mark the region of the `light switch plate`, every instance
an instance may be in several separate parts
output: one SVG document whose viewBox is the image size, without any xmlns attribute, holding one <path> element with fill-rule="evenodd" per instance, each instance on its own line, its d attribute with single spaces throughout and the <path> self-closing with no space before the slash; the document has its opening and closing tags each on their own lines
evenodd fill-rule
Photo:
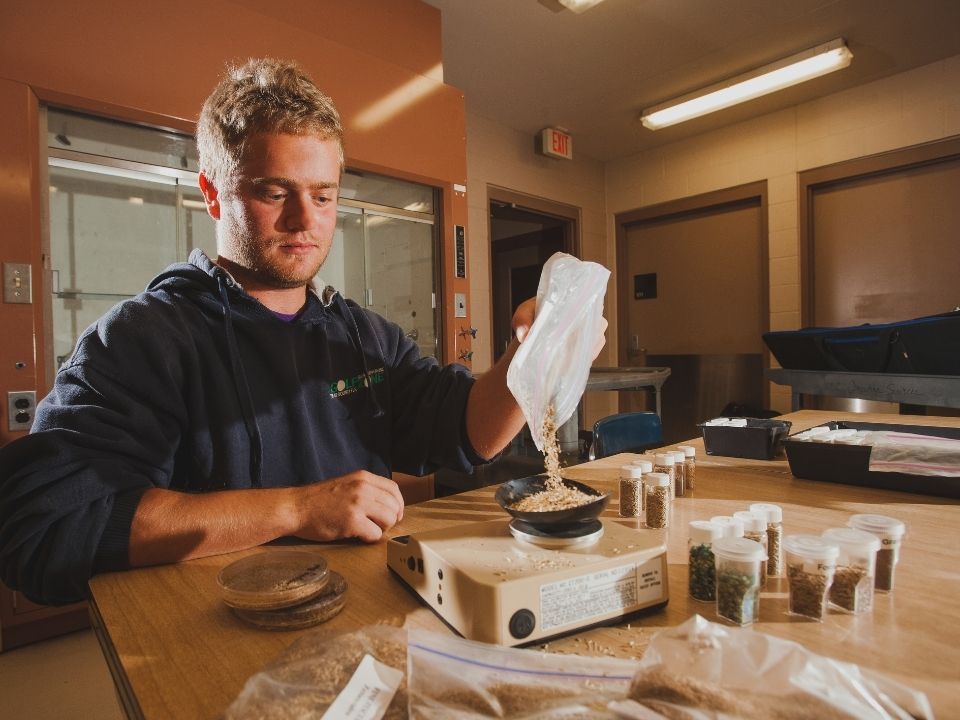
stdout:
<svg viewBox="0 0 960 720">
<path fill-rule="evenodd" d="M 465 293 L 455 293 L 454 295 L 455 317 L 460 318 L 464 318 L 467 316 L 466 303 L 466 297 Z"/>
<path fill-rule="evenodd" d="M 31 292 L 31 265 L 24 263 L 3 263 L 3 275 L 4 303 L 11 303 L 30 304 L 32 300 Z"/>
</svg>

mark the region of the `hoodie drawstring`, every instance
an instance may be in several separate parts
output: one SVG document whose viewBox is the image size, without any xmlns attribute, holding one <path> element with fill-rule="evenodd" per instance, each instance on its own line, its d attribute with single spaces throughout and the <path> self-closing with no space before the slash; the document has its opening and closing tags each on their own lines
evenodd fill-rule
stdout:
<svg viewBox="0 0 960 720">
<path fill-rule="evenodd" d="M 227 279 L 223 273 L 217 273 L 218 286 L 224 314 L 226 336 L 234 384 L 240 405 L 244 423 L 251 444 L 250 470 L 252 486 L 260 488 L 262 481 L 262 439 L 255 415 L 252 398 L 244 366 L 240 357 L 232 319 L 232 311 L 227 289 Z"/>
<path fill-rule="evenodd" d="M 371 400 L 374 418 L 382 418 L 385 413 L 377 398 L 372 379 L 363 349 L 358 325 L 354 315 L 339 292 L 335 292 L 333 296 L 333 303 L 347 324 L 348 329 L 352 330 L 351 337 L 361 361 L 365 384 L 369 392 L 368 396 Z"/>
</svg>

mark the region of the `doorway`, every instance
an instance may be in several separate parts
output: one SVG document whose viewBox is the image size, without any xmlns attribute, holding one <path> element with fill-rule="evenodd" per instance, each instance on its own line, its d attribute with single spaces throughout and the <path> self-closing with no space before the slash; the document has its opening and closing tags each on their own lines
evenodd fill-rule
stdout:
<svg viewBox="0 0 960 720">
<path fill-rule="evenodd" d="M 521 302 L 536 295 L 543 264 L 556 252 L 574 254 L 579 212 L 576 208 L 491 187 L 489 195 L 491 257 L 492 335 L 494 362 L 504 353 L 512 337 L 511 322 L 514 311 Z"/>
<path fill-rule="evenodd" d="M 760 182 L 617 215 L 617 271 L 620 365 L 668 367 L 672 370 L 661 400 L 665 442 L 670 443 L 696 435 L 696 424 L 724 413 L 730 404 L 763 410 L 767 402 L 762 335 L 767 326 L 766 185 Z M 646 393 L 620 392 L 620 411 L 651 410 Z"/>
</svg>

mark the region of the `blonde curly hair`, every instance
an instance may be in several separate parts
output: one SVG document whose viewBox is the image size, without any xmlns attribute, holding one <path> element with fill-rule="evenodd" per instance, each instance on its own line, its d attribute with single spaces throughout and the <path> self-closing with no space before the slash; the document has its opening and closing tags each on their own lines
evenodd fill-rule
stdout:
<svg viewBox="0 0 960 720">
<path fill-rule="evenodd" d="M 243 65 L 229 67 L 227 72 L 203 104 L 198 121 L 196 136 L 200 170 L 219 188 L 227 188 L 238 167 L 248 138 L 259 132 L 310 134 L 325 140 L 332 139 L 338 143 L 341 170 L 344 164 L 343 131 L 339 115 L 332 100 L 318 88 L 296 63 L 270 58 L 248 59 Z"/>
</svg>

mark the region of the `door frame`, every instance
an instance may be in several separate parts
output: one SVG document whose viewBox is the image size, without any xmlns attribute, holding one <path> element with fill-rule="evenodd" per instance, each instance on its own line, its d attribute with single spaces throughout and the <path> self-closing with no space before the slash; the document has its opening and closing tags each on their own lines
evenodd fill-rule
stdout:
<svg viewBox="0 0 960 720">
<path fill-rule="evenodd" d="M 760 230 L 761 272 L 760 286 L 764 289 L 760 296 L 761 332 L 768 331 L 770 326 L 769 299 L 769 248 L 767 182 L 762 180 L 754 182 L 617 213 L 614 216 L 616 239 L 617 323 L 617 362 L 622 366 L 628 366 L 629 333 L 626 321 L 632 296 L 629 278 L 625 276 L 627 269 L 627 230 L 633 226 L 704 214 L 711 214 L 721 209 L 759 201 L 761 226 Z M 764 404 L 769 404 L 769 383 L 762 378 Z M 764 370 L 770 366 L 770 353 L 765 347 L 762 354 Z"/>
<path fill-rule="evenodd" d="M 950 138 L 908 147 L 815 168 L 798 173 L 801 304 L 801 327 L 808 327 L 816 322 L 814 311 L 814 288 L 815 280 L 813 270 L 815 246 L 813 214 L 814 210 L 814 195 L 819 190 L 871 177 L 898 173 L 942 162 L 948 162 L 960 159 L 960 135 Z"/>
</svg>

